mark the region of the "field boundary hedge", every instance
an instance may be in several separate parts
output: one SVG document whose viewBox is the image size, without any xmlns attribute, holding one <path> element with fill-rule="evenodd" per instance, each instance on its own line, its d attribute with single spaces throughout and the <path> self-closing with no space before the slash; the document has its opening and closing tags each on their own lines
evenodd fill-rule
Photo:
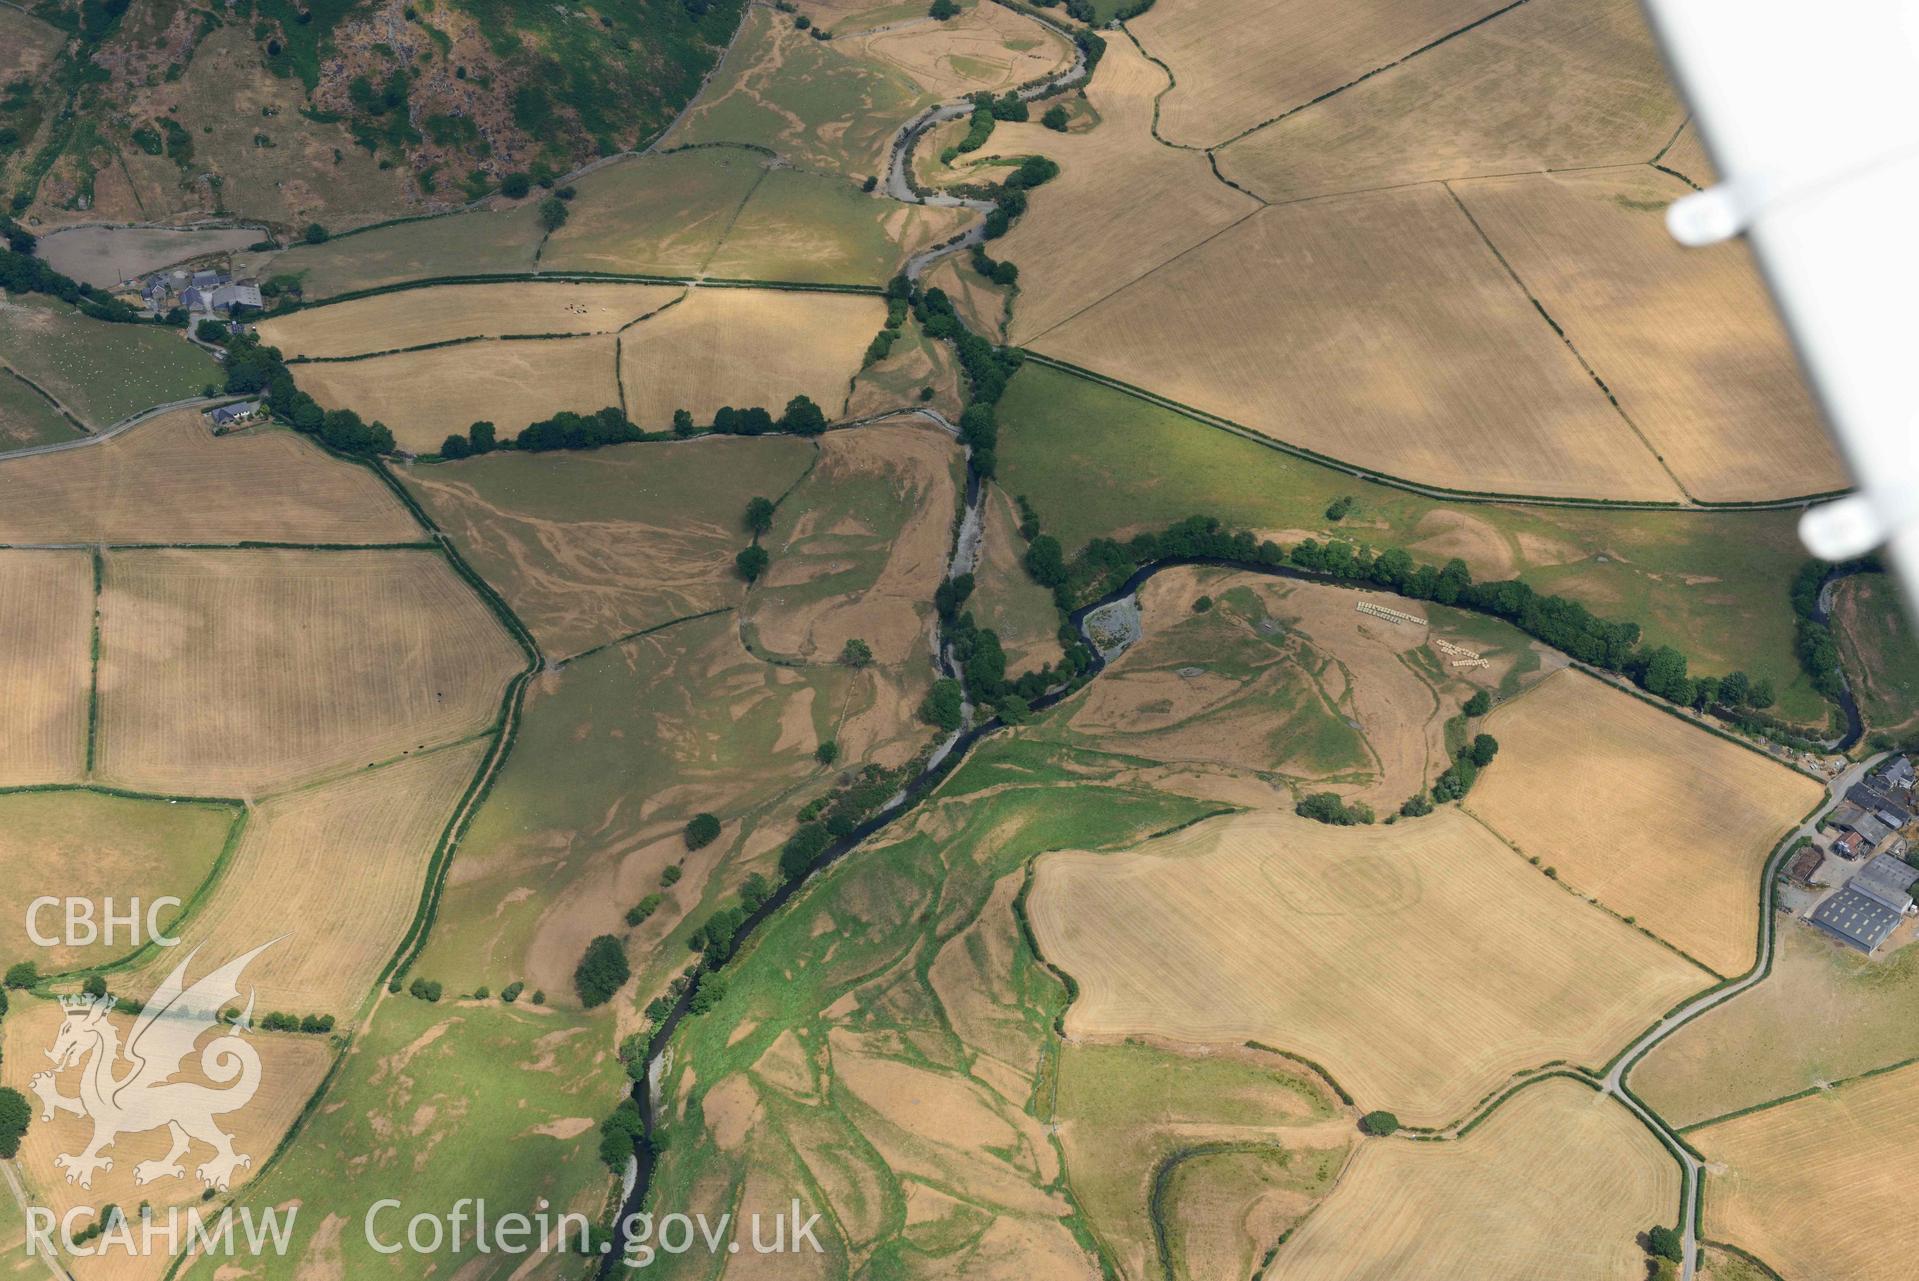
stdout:
<svg viewBox="0 0 1919 1281">
<path fill-rule="evenodd" d="M 567 270 L 548 272 L 509 272 L 494 274 L 459 274 L 416 278 L 362 288 L 286 305 L 255 319 L 269 320 L 307 310 L 384 295 L 444 286 L 511 283 L 627 283 L 833 294 L 884 295 L 884 285 L 833 283 Z"/>
</svg>

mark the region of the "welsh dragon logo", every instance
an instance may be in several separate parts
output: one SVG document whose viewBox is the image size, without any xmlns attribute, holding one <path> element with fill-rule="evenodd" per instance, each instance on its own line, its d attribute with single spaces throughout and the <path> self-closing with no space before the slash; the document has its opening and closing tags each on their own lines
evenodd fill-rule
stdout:
<svg viewBox="0 0 1919 1281">
<path fill-rule="evenodd" d="M 175 967 L 135 1019 L 123 1048 L 111 1015 L 114 997 L 62 997 L 65 1016 L 48 1057 L 56 1066 L 31 1078 L 30 1089 L 41 1101 L 43 1122 L 62 1112 L 92 1119 L 95 1129 L 83 1152 L 54 1157 L 69 1182 L 88 1189 L 95 1172 L 114 1168 L 112 1159 L 101 1154 L 121 1136 L 167 1128 L 172 1145 L 163 1158 L 139 1162 L 133 1169 L 137 1185 L 185 1175 L 181 1161 L 196 1141 L 213 1147 L 213 1157 L 196 1168 L 196 1176 L 210 1188 L 225 1190 L 236 1170 L 251 1166 L 251 1157 L 235 1151 L 232 1138 L 214 1120 L 250 1103 L 260 1085 L 261 1062 L 253 1046 L 243 1039 L 254 1011 L 251 994 L 244 1011 L 200 1052 L 199 1065 L 206 1078 L 222 1088 L 173 1079 L 204 1034 L 221 1024 L 220 1011 L 237 998 L 239 974 L 271 941 L 187 985 L 184 978 L 197 950 Z M 81 1066 L 78 1098 L 61 1095 L 55 1077 Z"/>
</svg>

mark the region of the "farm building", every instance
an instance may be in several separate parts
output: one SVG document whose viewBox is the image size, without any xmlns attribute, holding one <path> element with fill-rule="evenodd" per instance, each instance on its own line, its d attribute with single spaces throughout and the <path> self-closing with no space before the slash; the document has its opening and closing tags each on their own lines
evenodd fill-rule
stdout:
<svg viewBox="0 0 1919 1281">
<path fill-rule="evenodd" d="M 216 407 L 208 413 L 208 417 L 216 431 L 232 427 L 251 420 L 260 412 L 260 402 L 241 402 Z"/>
<path fill-rule="evenodd" d="M 1875 776 L 1850 788 L 1846 794 L 1847 801 L 1867 812 L 1879 815 L 1889 828 L 1896 829 L 1911 821 L 1910 791 L 1881 785 L 1881 776 Z"/>
<path fill-rule="evenodd" d="M 1910 888 L 1919 877 L 1919 872 L 1896 859 L 1881 855 L 1875 857 L 1839 891 L 1823 901 L 1810 917 L 1811 923 L 1856 949 L 1870 954 L 1884 943 L 1913 904 Z"/>
<path fill-rule="evenodd" d="M 1815 846 L 1809 844 L 1795 855 L 1786 865 L 1784 873 L 1787 878 L 1798 883 L 1810 886 L 1814 883 L 1812 879 L 1824 861 L 1824 854 Z M 1839 849 L 1836 842 L 1834 849 Z"/>
<path fill-rule="evenodd" d="M 1833 852 L 1849 860 L 1855 860 L 1870 852 L 1870 846 L 1861 835 L 1854 831 L 1845 831 L 1832 844 Z"/>
</svg>

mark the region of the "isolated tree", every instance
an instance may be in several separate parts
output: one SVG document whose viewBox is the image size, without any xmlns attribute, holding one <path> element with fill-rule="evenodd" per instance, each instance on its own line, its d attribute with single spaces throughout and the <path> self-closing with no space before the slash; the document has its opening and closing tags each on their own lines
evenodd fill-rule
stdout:
<svg viewBox="0 0 1919 1281">
<path fill-rule="evenodd" d="M 97 1000 L 106 996 L 107 992 L 107 986 L 106 979 L 99 975 L 92 975 L 87 978 L 83 984 L 83 990 L 84 994 Z"/>
<path fill-rule="evenodd" d="M 855 669 L 864 668 L 873 661 L 874 655 L 867 642 L 859 638 L 849 638 L 843 647 L 839 660 L 842 665 Z"/>
<path fill-rule="evenodd" d="M 24 961 L 15 964 L 6 971 L 3 982 L 5 987 L 19 989 L 30 988 L 40 980 L 36 962 Z"/>
<path fill-rule="evenodd" d="M 446 437 L 442 444 L 440 451 L 442 457 L 449 460 L 458 460 L 468 457 L 472 451 L 468 438 L 461 434 L 455 433 Z"/>
<path fill-rule="evenodd" d="M 689 850 L 697 850 L 709 844 L 721 834 L 721 824 L 717 817 L 710 813 L 702 812 L 694 816 L 686 825 L 684 831 L 685 844 Z"/>
<path fill-rule="evenodd" d="M 939 21 L 947 21 L 958 15 L 960 10 L 954 0 L 933 0 L 928 12 L 930 16 Z"/>
<path fill-rule="evenodd" d="M 481 420 L 473 423 L 469 428 L 468 437 L 471 453 L 476 455 L 490 452 L 497 448 L 496 426 L 490 421 Z"/>
<path fill-rule="evenodd" d="M 663 869 L 660 876 L 660 884 L 665 887 L 670 887 L 676 884 L 683 877 L 683 868 L 677 864 L 672 864 Z"/>
<path fill-rule="evenodd" d="M 11 1159 L 17 1155 L 21 1141 L 27 1132 L 32 1118 L 32 1109 L 23 1095 L 11 1088 L 0 1087 L 0 1158 Z"/>
<path fill-rule="evenodd" d="M 543 228 L 549 232 L 555 231 L 565 224 L 569 216 L 569 210 L 566 202 L 556 197 L 548 197 L 539 204 L 539 219 Z"/>
<path fill-rule="evenodd" d="M 1201 595 L 1192 602 L 1192 610 L 1196 613 L 1203 613 L 1211 611 L 1214 607 L 1214 600 L 1208 595 Z"/>
<path fill-rule="evenodd" d="M 1647 1231 L 1648 1249 L 1656 1257 L 1679 1262 L 1683 1261 L 1683 1239 L 1677 1231 L 1664 1225 L 1656 1225 Z"/>
<path fill-rule="evenodd" d="M 1042 126 L 1054 131 L 1063 132 L 1067 130 L 1069 119 L 1069 114 L 1063 104 L 1055 104 L 1044 113 L 1041 119 Z"/>
<path fill-rule="evenodd" d="M 695 424 L 692 414 L 684 408 L 674 410 L 672 417 L 672 429 L 676 435 L 684 438 L 693 435 L 695 430 Z"/>
<path fill-rule="evenodd" d="M 770 561 L 769 555 L 765 549 L 755 544 L 742 549 L 735 557 L 736 570 L 743 579 L 750 584 L 758 580 L 764 573 Z"/>
<path fill-rule="evenodd" d="M 575 987 L 583 1006 L 590 1009 L 606 1003 L 630 978 L 631 970 L 621 941 L 615 934 L 597 936 L 588 946 L 574 976 Z"/>
<path fill-rule="evenodd" d="M 1376 1110 L 1367 1113 L 1361 1118 L 1359 1124 L 1362 1131 L 1370 1136 L 1379 1137 L 1391 1136 L 1400 1127 L 1397 1118 L 1391 1111 Z"/>
<path fill-rule="evenodd" d="M 528 174 L 521 172 L 506 175 L 501 184 L 501 194 L 511 199 L 520 199 L 529 194 L 531 187 L 531 180 Z"/>
<path fill-rule="evenodd" d="M 831 766 L 838 760 L 839 750 L 837 742 L 833 740 L 825 740 L 816 748 L 815 755 L 817 761 L 822 765 Z"/>
<path fill-rule="evenodd" d="M 1491 708 L 1491 697 L 1486 691 L 1481 690 L 1474 693 L 1463 706 L 1463 710 L 1466 715 L 1472 717 L 1484 716 Z"/>
<path fill-rule="evenodd" d="M 320 224 L 316 222 L 308 224 L 303 234 L 303 239 L 309 244 L 318 244 L 323 243 L 329 239 L 329 232 Z"/>
<path fill-rule="evenodd" d="M 772 501 L 764 497 L 756 497 L 750 500 L 745 509 L 743 520 L 743 525 L 746 530 L 757 538 L 769 532 L 774 519 L 775 507 Z"/>
</svg>

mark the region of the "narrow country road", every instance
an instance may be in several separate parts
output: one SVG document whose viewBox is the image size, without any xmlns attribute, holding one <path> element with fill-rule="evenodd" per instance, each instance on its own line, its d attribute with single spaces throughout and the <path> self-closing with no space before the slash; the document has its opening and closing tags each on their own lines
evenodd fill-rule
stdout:
<svg viewBox="0 0 1919 1281">
<path fill-rule="evenodd" d="M 1760 953 L 1752 970 L 1739 980 L 1699 996 L 1663 1019 L 1620 1055 L 1603 1081 L 1603 1092 L 1619 1099 L 1645 1124 L 1671 1141 L 1685 1170 L 1682 1203 L 1683 1252 L 1682 1281 L 1694 1281 L 1697 1260 L 1696 1209 L 1702 1190 L 1703 1164 L 1684 1147 L 1677 1132 L 1637 1100 L 1626 1087 L 1625 1080 L 1632 1067 L 1651 1050 L 1689 1022 L 1759 983 L 1770 971 L 1775 948 L 1778 914 L 1772 907 L 1772 888 L 1780 867 L 1800 838 L 1814 838 L 1819 820 L 1840 802 L 1847 790 L 1862 780 L 1867 771 L 1891 753 L 1880 753 L 1846 770 L 1831 782 L 1826 800 L 1812 817 L 1782 840 L 1775 855 L 1767 861 L 1762 877 Z"/>
</svg>

